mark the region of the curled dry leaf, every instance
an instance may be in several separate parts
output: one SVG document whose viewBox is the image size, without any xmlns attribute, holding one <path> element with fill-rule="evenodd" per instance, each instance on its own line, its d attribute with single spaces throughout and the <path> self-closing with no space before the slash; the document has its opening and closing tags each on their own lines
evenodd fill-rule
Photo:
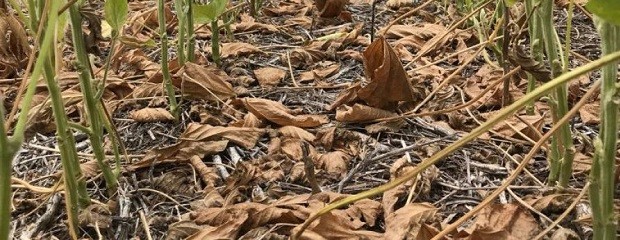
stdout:
<svg viewBox="0 0 620 240">
<path fill-rule="evenodd" d="M 148 151 L 142 160 L 134 163 L 128 167 L 128 170 L 132 171 L 140 168 L 147 167 L 164 163 L 175 163 L 188 162 L 190 158 L 194 156 L 203 157 L 206 155 L 212 155 L 224 151 L 228 143 L 227 139 L 222 141 L 201 142 L 189 141 L 182 141 L 173 145 Z"/>
<path fill-rule="evenodd" d="M 236 42 L 234 43 L 222 43 L 221 56 L 223 58 L 238 56 L 241 56 L 253 54 L 262 53 L 262 51 L 253 45 L 248 43 Z"/>
<path fill-rule="evenodd" d="M 163 108 L 142 108 L 144 109 L 137 110 L 131 113 L 131 117 L 134 121 L 143 123 L 150 122 L 170 122 L 175 120 L 174 116 L 167 110 Z"/>
<path fill-rule="evenodd" d="M 314 155 L 314 159 L 315 167 L 325 170 L 328 174 L 333 175 L 339 175 L 340 177 L 344 177 L 348 171 L 348 163 L 352 160 L 353 156 L 347 154 L 341 151 L 335 151 L 327 153 Z"/>
<path fill-rule="evenodd" d="M 265 99 L 253 98 L 244 98 L 240 100 L 248 111 L 249 111 L 255 115 L 260 119 L 264 119 L 282 126 L 290 125 L 304 128 L 309 127 L 316 127 L 329 122 L 328 116 L 320 115 L 293 115 L 293 112 L 281 103 Z"/>
<path fill-rule="evenodd" d="M 317 0 L 315 1 L 317 8 L 319 12 L 319 16 L 322 17 L 327 18 L 331 18 L 340 16 L 340 15 L 344 9 L 344 8 L 348 2 L 348 0 Z"/>
<path fill-rule="evenodd" d="M 396 108 L 399 101 L 405 101 L 409 102 L 414 100 L 412 90 L 405 71 L 397 55 L 384 38 L 380 37 L 371 44 L 363 53 L 364 59 L 364 67 L 367 78 L 371 80 L 369 84 L 361 88 L 358 92 L 358 96 L 370 106 L 385 109 L 392 109 Z"/>
<path fill-rule="evenodd" d="M 347 88 L 340 92 L 335 101 L 330 105 L 327 108 L 328 111 L 331 111 L 344 104 L 346 104 L 354 102 L 359 100 L 357 93 L 361 87 L 361 83 L 357 82 L 359 83 L 355 83 Z"/>
<path fill-rule="evenodd" d="M 218 68 L 212 66 L 206 67 L 189 62 L 185 64 L 182 70 L 182 79 L 174 78 L 173 83 L 176 87 L 180 88 L 183 93 L 194 98 L 212 101 L 221 101 L 236 96 L 231 84 L 230 83 L 230 77 L 225 72 Z"/>
<path fill-rule="evenodd" d="M 144 74 L 147 78 L 151 78 L 161 70 L 161 66 L 149 59 L 149 57 L 140 49 L 134 49 L 121 54 L 118 59 L 113 59 L 112 64 L 113 70 L 121 72 L 120 77 L 129 77 Z"/>
<path fill-rule="evenodd" d="M 255 146 L 259 139 L 265 132 L 265 130 L 257 128 L 235 127 L 226 127 L 206 125 L 190 123 L 184 133 L 181 134 L 180 139 L 194 141 L 208 141 L 221 140 L 223 139 L 228 140 L 245 148 L 249 149 Z"/>
<path fill-rule="evenodd" d="M 278 131 L 282 137 L 287 138 L 293 138 L 300 139 L 304 140 L 308 142 L 313 142 L 316 138 L 313 134 L 301 128 L 293 126 L 285 126 L 278 129 Z"/>
<path fill-rule="evenodd" d="M 351 106 L 344 105 L 338 108 L 336 112 L 336 120 L 341 122 L 354 123 L 359 123 L 370 122 L 379 119 L 387 118 L 397 116 L 397 114 L 392 112 L 360 104 L 355 104 Z"/>
<path fill-rule="evenodd" d="M 542 126 L 544 122 L 544 117 L 540 115 L 521 115 L 520 118 L 513 117 L 493 127 L 493 130 L 502 134 L 506 136 L 513 137 L 520 139 L 524 139 L 523 135 L 537 142 L 541 135 Z M 536 129 L 532 129 L 529 125 L 530 125 Z M 527 124 L 523 122 L 527 122 Z"/>
<path fill-rule="evenodd" d="M 436 220 L 436 215 L 439 209 L 438 209 L 429 203 L 411 203 L 392 213 L 385 218 L 386 227 L 385 228 L 385 239 L 418 239 L 422 240 L 418 234 L 420 234 L 424 224 L 431 223 Z"/>
<path fill-rule="evenodd" d="M 273 33 L 274 33 L 279 31 L 277 27 L 273 25 L 269 24 L 262 23 L 256 22 L 249 22 L 245 21 L 240 23 L 232 25 L 232 27 L 234 32 L 238 33 L 242 32 L 257 31 L 264 34 Z"/>
<path fill-rule="evenodd" d="M 26 32 L 18 20 L 13 15 L 6 12 L 6 9 L 0 9 L 0 78 L 5 78 L 9 77 L 27 65 L 27 59 L 30 53 L 30 49 Z"/>
<path fill-rule="evenodd" d="M 485 208 L 477 215 L 475 223 L 471 227 L 464 231 L 457 234 L 456 238 L 472 240 L 483 239 L 532 239 L 540 230 L 539 225 L 536 220 L 529 211 L 522 208 L 517 204 L 494 204 Z"/>
<path fill-rule="evenodd" d="M 254 73 L 258 82 L 261 87 L 272 87 L 276 86 L 284 79 L 286 75 L 286 71 L 283 70 L 278 68 L 268 67 L 263 67 L 265 68 L 261 68 L 254 70 Z"/>
</svg>

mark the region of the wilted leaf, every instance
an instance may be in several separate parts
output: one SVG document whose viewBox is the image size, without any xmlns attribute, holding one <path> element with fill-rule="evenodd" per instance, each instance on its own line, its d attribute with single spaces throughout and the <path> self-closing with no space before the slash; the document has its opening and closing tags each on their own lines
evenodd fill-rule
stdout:
<svg viewBox="0 0 620 240">
<path fill-rule="evenodd" d="M 285 126 L 278 129 L 278 130 L 281 135 L 285 138 L 291 138 L 302 139 L 308 142 L 313 142 L 316 138 L 313 134 L 301 128 L 293 126 Z"/>
<path fill-rule="evenodd" d="M 346 0 L 316 0 L 315 2 L 318 10 L 319 12 L 319 16 L 322 17 L 327 18 L 331 18 L 340 16 L 340 15 L 348 1 Z"/>
<path fill-rule="evenodd" d="M 0 9 L 0 78 L 6 78 L 14 74 L 25 67 L 30 51 L 30 49 L 27 35 L 25 30 L 17 19 L 11 14 L 7 13 L 5 9 Z"/>
<path fill-rule="evenodd" d="M 352 85 L 340 92 L 336 99 L 332 104 L 327 107 L 327 111 L 331 111 L 344 104 L 346 104 L 354 102 L 358 100 L 359 100 L 357 93 L 361 88 L 361 84 L 359 82 Z"/>
<path fill-rule="evenodd" d="M 180 139 L 184 140 L 199 141 L 211 141 L 224 139 L 228 140 L 245 148 L 249 149 L 255 146 L 259 139 L 265 132 L 265 130 L 257 128 L 231 127 L 212 126 L 193 123 L 190 123 L 184 133 L 181 134 Z"/>
<path fill-rule="evenodd" d="M 175 119 L 173 115 L 167 110 L 163 108 L 145 108 L 138 110 L 131 113 L 131 118 L 137 122 L 143 122 L 141 123 L 150 122 L 167 122 L 174 121 Z"/>
<path fill-rule="evenodd" d="M 368 79 L 370 79 L 370 83 L 359 90 L 358 93 L 359 98 L 363 100 L 371 106 L 383 109 L 392 109 L 396 107 L 399 101 L 414 101 L 413 93 L 405 71 L 397 55 L 384 38 L 380 37 L 371 44 L 363 53 L 364 59 L 364 68 Z"/>
<path fill-rule="evenodd" d="M 241 100 L 247 110 L 251 112 L 258 117 L 283 126 L 290 125 L 300 127 L 316 127 L 329 122 L 328 118 L 323 115 L 293 115 L 293 112 L 281 103 L 265 99 L 251 98 L 243 98 Z"/>
<path fill-rule="evenodd" d="M 231 84 L 229 83 L 230 77 L 225 72 L 218 68 L 212 66 L 208 67 L 204 67 L 190 62 L 187 62 L 181 71 L 182 71 L 182 80 L 177 79 L 173 79 L 173 84 L 181 89 L 183 93 L 195 98 L 213 101 L 221 101 L 236 96 Z"/>
<path fill-rule="evenodd" d="M 485 208 L 477 215 L 475 223 L 467 230 L 470 233 L 467 239 L 531 239 L 540 231 L 538 223 L 528 210 L 524 210 L 517 204 L 494 204 Z"/>
<path fill-rule="evenodd" d="M 300 237 L 303 239 L 315 239 L 319 240 L 336 239 L 360 239 L 373 240 L 384 239 L 381 233 L 363 230 L 360 230 L 360 226 L 353 221 L 345 214 L 339 214 L 332 211 L 323 215 L 307 228 Z M 299 226 L 292 230 L 294 234 L 299 228 Z"/>
<path fill-rule="evenodd" d="M 494 127 L 493 126 L 493 130 L 502 134 L 506 136 L 524 139 L 521 135 L 522 134 L 535 141 L 540 140 L 540 134 L 542 126 L 544 122 L 544 117 L 539 115 L 522 115 L 518 117 L 520 118 L 513 117 Z M 534 127 L 536 129 L 532 129 L 528 124 Z M 527 122 L 527 124 L 523 122 Z"/>
<path fill-rule="evenodd" d="M 186 141 L 182 141 L 173 145 L 148 151 L 143 159 L 138 162 L 136 162 L 129 166 L 129 170 L 133 170 L 145 167 L 150 167 L 154 165 L 165 163 L 173 163 L 188 162 L 191 157 L 196 156 L 203 157 L 206 155 L 210 155 L 224 151 L 229 141 L 225 140 L 223 141 L 204 142 Z"/>
<path fill-rule="evenodd" d="M 222 43 L 221 53 L 221 57 L 224 58 L 235 56 L 241 56 L 253 54 L 258 53 L 262 53 L 262 51 L 253 45 L 248 43 L 239 42 L 236 42 L 232 43 Z"/>
<path fill-rule="evenodd" d="M 348 170 L 348 164 L 353 157 L 341 151 L 335 151 L 324 154 L 318 154 L 314 156 L 315 167 L 326 170 L 327 173 L 331 175 L 339 175 L 340 177 L 344 177 Z"/>
<path fill-rule="evenodd" d="M 429 203 L 410 203 L 387 216 L 385 220 L 386 224 L 385 239 L 421 239 L 417 237 L 424 223 L 433 222 L 438 211 L 439 210 Z"/>
<path fill-rule="evenodd" d="M 286 75 L 286 71 L 282 70 L 278 68 L 268 67 L 258 69 L 254 70 L 254 73 L 261 87 L 271 87 L 276 86 L 283 80 Z"/>
<path fill-rule="evenodd" d="M 336 120 L 341 122 L 354 123 L 361 123 L 373 121 L 379 119 L 397 116 L 397 114 L 392 112 L 360 104 L 355 104 L 352 106 L 348 106 L 344 105 L 338 108 L 336 112 Z"/>
</svg>

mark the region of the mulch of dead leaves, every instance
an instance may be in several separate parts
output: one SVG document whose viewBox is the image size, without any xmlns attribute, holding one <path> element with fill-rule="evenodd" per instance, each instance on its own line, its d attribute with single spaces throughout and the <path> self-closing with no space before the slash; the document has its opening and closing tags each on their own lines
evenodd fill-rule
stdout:
<svg viewBox="0 0 620 240">
<path fill-rule="evenodd" d="M 103 98 L 129 155 L 123 158 L 119 194 L 109 199 L 85 134 L 76 134 L 83 171 L 93 198 L 98 201 L 79 216 L 85 238 L 146 239 L 147 233 L 155 239 L 286 239 L 312 214 L 332 202 L 385 183 L 407 172 L 422 160 L 436 153 L 501 108 L 503 90 L 498 81 L 505 73 L 468 48 L 481 42 L 475 29 L 463 26 L 449 32 L 450 25 L 460 17 L 452 4 L 433 3 L 385 31 L 389 22 L 418 5 L 412 1 L 390 0 L 376 4 L 375 40 L 371 42 L 371 4 L 364 0 L 340 1 L 266 0 L 258 18 L 241 11 L 227 32 L 221 32 L 222 68 L 210 63 L 210 29 L 205 26 L 196 31 L 197 61 L 180 66 L 174 57 L 169 62 L 183 111 L 180 122 L 174 123 L 163 89 L 158 43 L 155 1 L 130 1 L 130 16 L 119 47 L 109 51 L 106 39 L 106 27 L 87 27 L 96 76 L 101 78 L 104 58 L 112 53 L 111 72 Z M 483 200 L 512 171 L 522 156 L 550 125 L 545 102 L 537 102 L 534 116 L 523 112 L 495 127 L 492 131 L 410 181 L 375 198 L 362 200 L 321 217 L 303 234 L 304 239 L 428 239 Z M 545 187 L 547 166 L 543 152 L 535 158 L 527 170 L 499 199 L 452 235 L 460 239 L 530 239 L 544 229 L 568 207 L 585 183 L 592 149 L 587 140 L 596 134 L 598 101 L 594 99 L 580 113 L 574 128 L 579 138 L 574 180 L 567 194 L 554 194 Z M 67 239 L 62 194 L 50 194 L 33 186 L 51 189 L 60 178 L 61 170 L 46 87 L 40 84 L 30 114 L 30 139 L 14 163 L 15 189 L 13 210 L 15 237 Z M 62 75 L 58 76 L 68 115 L 80 122 L 84 115 L 71 46 L 68 42 Z M 584 238 L 590 234 L 588 208 L 583 199 L 569 217 L 561 221 L 552 239 Z M 577 52 L 592 58 L 597 44 L 591 20 L 578 10 L 574 26 L 583 34 L 573 41 Z M 16 94 L 20 60 L 17 56 L 10 67 L 1 69 L 0 93 L 7 95 L 6 106 L 10 108 Z M 469 107 L 428 116 L 397 118 L 405 112 L 431 112 L 459 106 L 473 99 Z M 517 74 L 509 91 L 513 99 L 523 96 L 526 82 L 523 74 Z M 571 101 L 577 101 L 592 80 L 586 77 L 571 85 Z M 171 6 L 165 10 L 171 44 L 175 41 L 176 19 Z M 304 164 L 312 162 L 320 193 L 313 194 Z M 96 26 L 101 2 L 89 6 Z M 558 11 L 559 22 L 566 20 L 562 12 Z M 3 32 L 13 25 L 4 23 Z M 575 59 L 572 64 L 582 64 L 583 60 Z M 559 23 L 562 40 L 564 25 Z"/>
</svg>

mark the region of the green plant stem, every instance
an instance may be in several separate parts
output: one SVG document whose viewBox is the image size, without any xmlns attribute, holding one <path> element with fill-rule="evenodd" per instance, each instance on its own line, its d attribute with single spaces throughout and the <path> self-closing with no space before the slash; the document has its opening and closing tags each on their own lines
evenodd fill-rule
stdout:
<svg viewBox="0 0 620 240">
<path fill-rule="evenodd" d="M 163 83 L 167 93 L 170 107 L 170 111 L 174 117 L 178 121 L 179 119 L 179 110 L 169 70 L 168 61 L 168 43 L 165 18 L 165 13 L 164 9 L 165 7 L 164 0 L 158 0 L 158 17 L 160 34 L 161 44 L 161 63 L 162 69 Z"/>
<path fill-rule="evenodd" d="M 65 204 L 68 218 L 69 232 L 73 239 L 77 239 L 78 225 L 78 210 L 82 207 L 84 207 L 90 203 L 86 192 L 85 183 L 80 184 L 79 181 L 83 181 L 75 146 L 75 140 L 71 131 L 68 126 L 68 120 L 65 111 L 60 89 L 54 77 L 54 72 L 50 58 L 48 63 L 45 67 L 45 77 L 51 102 L 54 119 L 56 123 L 57 137 L 57 141 L 64 173 L 63 174 L 63 180 L 65 187 Z"/>
<path fill-rule="evenodd" d="M 605 66 L 602 70 L 601 103 L 601 122 L 598 139 L 595 142 L 595 155 L 591 175 L 591 180 L 593 183 L 590 188 L 590 196 L 593 216 L 594 240 L 609 240 L 616 239 L 616 220 L 614 215 L 615 165 L 618 125 L 617 119 L 618 111 L 618 84 L 617 77 L 618 66 L 616 61 L 616 63 Z M 618 40 L 620 40 L 620 27 L 601 20 L 597 24 L 601 36 L 602 44 L 602 55 L 608 54 L 619 49 Z"/>
<path fill-rule="evenodd" d="M 11 208 L 11 177 L 12 161 L 17 152 L 19 144 L 15 144 L 9 140 L 5 127 L 4 116 L 5 113 L 4 108 L 4 99 L 0 98 L 0 149 L 3 149 L 0 152 L 0 219 L 7 219 L 0 222 L 0 240 L 8 240 L 10 231 Z"/>
<path fill-rule="evenodd" d="M 185 0 L 175 0 L 175 6 L 177 14 L 178 22 L 177 46 L 177 59 L 180 66 L 183 66 L 185 62 L 185 44 L 187 40 L 186 37 L 186 29 L 188 26 L 186 22 L 187 20 L 186 16 L 187 16 L 186 11 L 184 5 Z"/>
<path fill-rule="evenodd" d="M 552 77 L 558 76 L 562 71 L 562 67 L 558 54 L 557 39 L 553 23 L 553 0 L 543 0 L 541 4 L 540 13 L 542 29 L 543 39 L 545 50 L 551 69 Z M 560 161 L 558 185 L 561 189 L 566 188 L 569 180 L 572 175 L 572 167 L 575 149 L 574 149 L 569 124 L 564 124 L 560 129 L 559 133 L 555 135 L 552 141 L 552 145 L 556 145 L 560 155 Z M 566 86 L 565 84 L 556 88 L 555 97 L 557 105 L 554 112 L 554 120 L 562 118 L 568 111 L 568 103 Z M 554 186 L 555 182 L 550 180 L 549 183 Z"/>
<path fill-rule="evenodd" d="M 529 22 L 528 26 L 528 30 L 530 37 L 530 53 L 536 62 L 543 62 L 542 48 L 541 47 L 540 19 L 538 16 L 538 11 L 534 11 L 539 7 L 539 1 L 535 0 L 525 0 L 526 12 Z M 536 83 L 537 79 L 532 75 L 528 73 L 528 78 L 527 93 L 533 91 L 536 87 Z M 526 110 L 527 114 L 532 115 L 534 114 L 534 103 L 527 105 Z M 552 165 L 558 165 L 556 164 L 549 164 Z"/>
<path fill-rule="evenodd" d="M 110 196 L 114 195 L 118 186 L 117 178 L 106 163 L 102 139 L 103 135 L 102 116 L 97 107 L 98 101 L 95 97 L 95 92 L 93 88 L 90 63 L 85 47 L 82 29 L 82 19 L 77 5 L 73 4 L 69 8 L 70 19 L 72 28 L 72 38 L 76 55 L 79 73 L 80 89 L 83 95 L 83 99 L 89 123 L 92 134 L 90 138 L 92 149 L 99 166 L 101 169 L 107 185 L 107 189 Z"/>
<path fill-rule="evenodd" d="M 187 61 L 192 62 L 194 62 L 195 58 L 195 46 L 194 25 L 194 21 L 192 11 L 193 13 L 192 6 L 192 0 L 186 0 L 187 12 L 186 18 L 187 26 L 187 54 L 186 52 Z"/>
<path fill-rule="evenodd" d="M 218 21 L 217 19 L 211 22 L 212 40 L 211 38 L 212 49 L 212 58 L 215 63 L 219 68 L 221 65 L 220 53 L 219 42 L 219 30 Z"/>
</svg>

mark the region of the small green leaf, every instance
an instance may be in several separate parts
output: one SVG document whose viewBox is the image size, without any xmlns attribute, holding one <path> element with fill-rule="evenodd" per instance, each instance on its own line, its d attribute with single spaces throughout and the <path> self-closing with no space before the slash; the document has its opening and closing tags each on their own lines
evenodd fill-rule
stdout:
<svg viewBox="0 0 620 240">
<path fill-rule="evenodd" d="M 122 26 L 125 22 L 127 18 L 128 10 L 128 0 L 106 0 L 104 8 L 105 19 L 113 30 L 120 32 Z"/>
<path fill-rule="evenodd" d="M 505 4 L 509 7 L 511 7 L 520 0 L 504 0 Z"/>
<path fill-rule="evenodd" d="M 223 13 L 225 12 L 228 0 L 211 0 L 207 5 L 201 5 L 195 4 L 192 6 L 194 22 L 197 24 L 202 24 L 214 21 Z"/>
<path fill-rule="evenodd" d="M 620 16 L 619 12 L 620 8 L 620 1 L 616 0 L 589 0 L 587 4 L 586 3 L 586 8 L 600 18 L 612 24 L 620 26 Z"/>
</svg>

